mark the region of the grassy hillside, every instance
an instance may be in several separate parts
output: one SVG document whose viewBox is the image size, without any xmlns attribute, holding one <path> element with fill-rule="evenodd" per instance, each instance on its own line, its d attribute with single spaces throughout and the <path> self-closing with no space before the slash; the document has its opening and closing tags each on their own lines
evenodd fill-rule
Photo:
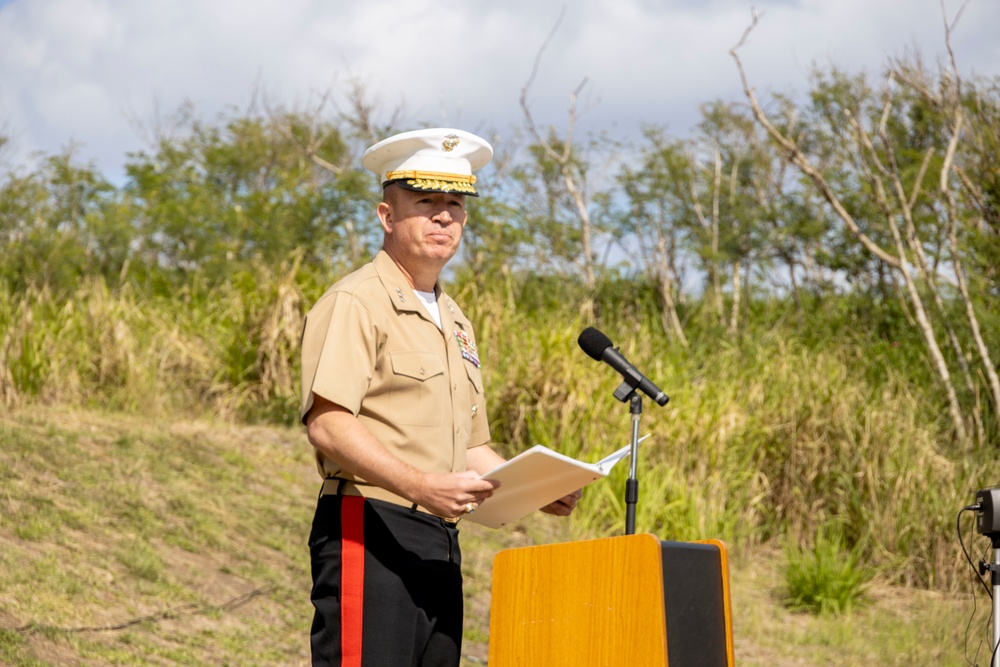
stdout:
<svg viewBox="0 0 1000 667">
<path fill-rule="evenodd" d="M 300 583 L 307 580 L 308 562 L 302 551 L 311 497 L 307 452 L 288 433 L 215 424 L 158 421 L 54 409 L 26 409 L 7 416 L 2 425 L 3 513 L 0 523 L 3 637 L 0 663 L 16 665 L 300 664 L 305 655 L 301 637 L 308 628 Z"/>
<path fill-rule="evenodd" d="M 308 447 L 298 429 L 238 425 L 215 421 L 150 418 L 79 409 L 25 406 L 0 417 L 0 665 L 19 667 L 50 665 L 306 665 L 309 616 L 306 538 L 318 484 Z M 846 616 L 812 616 L 785 610 L 781 552 L 772 546 L 733 545 L 734 616 L 738 663 L 747 667 L 817 665 L 963 665 L 964 632 L 974 607 L 968 592 L 951 594 L 884 585 L 885 576 L 871 583 L 865 603 Z M 537 515 L 498 532 L 469 524 L 463 527 L 467 600 L 465 665 L 482 664 L 487 657 L 490 563 L 499 549 L 590 536 L 587 520 L 569 522 Z M 984 625 L 984 603 L 980 600 L 975 629 Z M 595 503 L 602 493 L 592 487 L 585 502 Z"/>
</svg>

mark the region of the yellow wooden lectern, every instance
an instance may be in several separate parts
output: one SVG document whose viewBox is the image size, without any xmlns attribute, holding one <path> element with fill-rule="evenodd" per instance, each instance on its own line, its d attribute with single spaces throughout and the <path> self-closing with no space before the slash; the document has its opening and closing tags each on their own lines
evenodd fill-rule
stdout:
<svg viewBox="0 0 1000 667">
<path fill-rule="evenodd" d="M 569 667 L 635 665 L 662 667 L 733 667 L 734 660 L 727 550 L 720 541 L 692 542 L 663 542 L 650 533 L 585 541 L 506 550 L 499 553 L 494 560 L 491 612 L 489 663 L 490 667 Z"/>
</svg>

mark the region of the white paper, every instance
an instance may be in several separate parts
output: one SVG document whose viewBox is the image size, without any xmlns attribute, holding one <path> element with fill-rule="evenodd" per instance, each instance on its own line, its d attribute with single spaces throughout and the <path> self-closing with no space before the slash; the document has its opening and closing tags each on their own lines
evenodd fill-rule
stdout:
<svg viewBox="0 0 1000 667">
<path fill-rule="evenodd" d="M 605 458 L 595 463 L 586 463 L 561 454 L 541 445 L 536 445 L 480 477 L 500 481 L 500 487 L 472 513 L 463 516 L 463 520 L 497 528 L 521 518 L 531 512 L 547 505 L 599 479 L 606 477 L 617 463 L 630 455 L 631 445 L 627 445 Z M 641 438 L 641 443 L 648 435 Z"/>
</svg>

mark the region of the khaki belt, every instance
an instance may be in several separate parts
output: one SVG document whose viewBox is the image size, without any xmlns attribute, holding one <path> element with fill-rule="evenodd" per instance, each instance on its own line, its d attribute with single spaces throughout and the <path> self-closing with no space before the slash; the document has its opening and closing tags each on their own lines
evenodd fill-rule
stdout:
<svg viewBox="0 0 1000 667">
<path fill-rule="evenodd" d="M 358 482 L 354 482 L 340 478 L 330 477 L 324 479 L 321 496 L 334 495 L 360 496 L 371 499 L 381 500 L 438 518 L 449 524 L 457 524 L 461 517 L 449 518 L 441 517 L 418 505 L 400 496 L 379 487 Z M 358 488 L 364 486 L 364 491 Z"/>
</svg>

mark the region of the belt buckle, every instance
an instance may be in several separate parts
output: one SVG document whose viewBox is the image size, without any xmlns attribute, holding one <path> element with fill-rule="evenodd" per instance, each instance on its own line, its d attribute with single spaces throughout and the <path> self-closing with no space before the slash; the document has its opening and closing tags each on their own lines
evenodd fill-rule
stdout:
<svg viewBox="0 0 1000 667">
<path fill-rule="evenodd" d="M 456 525 L 461 519 L 461 517 L 454 517 L 452 518 L 441 518 L 444 522 L 452 525 Z"/>
</svg>

